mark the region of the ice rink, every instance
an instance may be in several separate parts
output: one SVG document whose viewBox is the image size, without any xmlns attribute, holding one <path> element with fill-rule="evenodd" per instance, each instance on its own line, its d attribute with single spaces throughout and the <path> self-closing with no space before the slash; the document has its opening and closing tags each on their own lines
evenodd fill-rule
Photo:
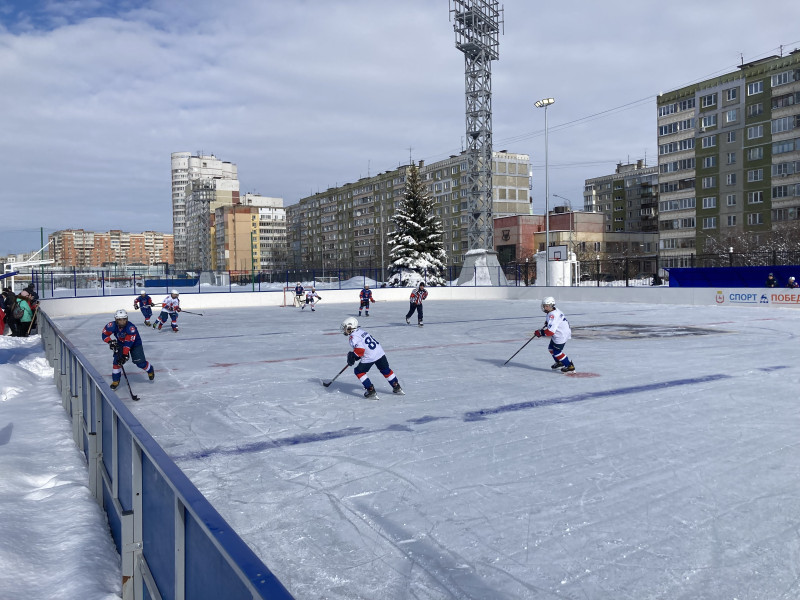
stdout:
<svg viewBox="0 0 800 600">
<path fill-rule="evenodd" d="M 405 324 L 406 303 L 378 302 L 360 323 L 380 341 L 407 395 L 397 397 L 374 367 L 369 374 L 382 398 L 368 401 L 351 369 L 323 388 L 344 365 L 349 345 L 337 328 L 344 317 L 358 314 L 353 304 L 319 304 L 315 313 L 295 308 L 193 309 L 194 295 L 182 295 L 182 307 L 204 314 L 179 316 L 180 333 L 144 328 L 140 314 L 130 311 L 157 374 L 153 384 L 130 362 L 125 367 L 138 402 L 130 401 L 124 379 L 117 393 L 182 469 L 297 599 L 488 599 L 555 598 L 788 600 L 800 597 L 800 423 L 798 408 L 800 314 L 797 310 L 572 302 L 558 303 L 574 328 L 566 350 L 578 369 L 574 374 L 553 373 L 545 340 L 533 339 L 508 365 L 502 365 L 545 322 L 538 301 L 426 301 L 424 328 Z M 99 333 L 112 314 L 56 319 L 57 324 L 110 381 L 111 356 Z"/>
</svg>

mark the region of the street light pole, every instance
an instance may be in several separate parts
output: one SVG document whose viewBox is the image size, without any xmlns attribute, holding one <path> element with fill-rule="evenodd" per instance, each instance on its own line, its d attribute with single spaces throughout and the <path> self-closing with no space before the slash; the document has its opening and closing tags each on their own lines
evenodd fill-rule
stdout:
<svg viewBox="0 0 800 600">
<path fill-rule="evenodd" d="M 548 146 L 548 134 L 547 107 L 555 102 L 554 98 L 546 98 L 535 102 L 536 108 L 545 108 L 545 188 L 546 202 L 545 209 L 546 231 L 546 237 L 545 252 L 548 253 L 549 243 L 549 169 Z M 545 285 L 549 287 L 549 258 L 546 253 L 545 266 Z"/>
</svg>

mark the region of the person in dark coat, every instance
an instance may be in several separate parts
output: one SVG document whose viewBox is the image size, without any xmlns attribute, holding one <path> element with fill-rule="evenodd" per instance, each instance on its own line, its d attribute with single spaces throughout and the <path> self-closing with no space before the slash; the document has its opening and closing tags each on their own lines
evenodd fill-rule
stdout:
<svg viewBox="0 0 800 600">
<path fill-rule="evenodd" d="M 765 287 L 772 288 L 773 288 L 777 287 L 778 283 L 776 279 L 774 277 L 773 273 L 769 273 L 768 277 L 765 283 Z"/>
</svg>

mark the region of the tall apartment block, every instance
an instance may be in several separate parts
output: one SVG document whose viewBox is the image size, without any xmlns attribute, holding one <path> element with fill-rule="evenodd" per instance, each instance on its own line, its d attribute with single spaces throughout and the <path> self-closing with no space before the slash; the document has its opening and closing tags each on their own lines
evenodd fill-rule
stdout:
<svg viewBox="0 0 800 600">
<path fill-rule="evenodd" d="M 390 264 L 388 236 L 394 228 L 391 219 L 403 196 L 408 164 L 395 169 L 327 190 L 302 199 L 297 204 L 287 207 L 287 236 L 289 241 L 290 265 L 307 268 L 379 268 Z M 420 175 L 434 201 L 436 214 L 442 221 L 448 264 L 462 264 L 468 248 L 467 183 L 467 158 L 462 153 L 429 165 L 419 162 Z M 530 159 L 528 155 L 493 151 L 493 196 L 492 209 L 494 217 L 530 213 Z"/>
<path fill-rule="evenodd" d="M 786 56 L 775 56 L 741 65 L 737 71 L 662 94 L 658 97 L 659 208 L 661 266 L 690 266 L 692 254 L 703 253 L 708 239 L 712 237 L 724 243 L 744 234 L 758 235 L 769 231 L 781 223 L 797 220 L 800 203 L 800 49 Z"/>
<path fill-rule="evenodd" d="M 229 162 L 220 160 L 213 155 L 206 155 L 199 152 L 195 155 L 189 152 L 176 152 L 171 154 L 172 202 L 172 210 L 173 232 L 175 243 L 175 263 L 180 269 L 189 267 L 188 258 L 186 212 L 186 190 L 190 182 L 203 179 L 208 180 L 219 179 L 236 180 L 238 185 L 238 173 L 237 166 Z"/>
<path fill-rule="evenodd" d="M 217 208 L 234 206 L 239 204 L 239 179 L 211 178 L 198 178 L 190 181 L 185 191 L 186 268 L 201 271 L 206 271 L 214 269 L 214 258 L 215 216 Z"/>
</svg>

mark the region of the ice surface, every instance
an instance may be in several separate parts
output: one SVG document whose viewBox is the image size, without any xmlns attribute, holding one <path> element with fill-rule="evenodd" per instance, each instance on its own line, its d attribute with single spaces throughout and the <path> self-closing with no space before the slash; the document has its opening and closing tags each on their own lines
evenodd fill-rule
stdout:
<svg viewBox="0 0 800 600">
<path fill-rule="evenodd" d="M 290 307 L 202 311 L 205 316 L 180 315 L 180 333 L 141 328 L 146 354 L 157 370 L 154 384 L 135 365 L 126 366 L 134 392 L 143 399 L 129 407 L 199 488 L 297 598 L 356 599 L 419 599 L 606 598 L 621 599 L 710 598 L 769 599 L 800 597 L 800 535 L 797 338 L 800 326 L 796 310 L 565 302 L 560 305 L 575 330 L 566 350 L 578 369 L 573 376 L 551 371 L 545 340 L 534 339 L 504 368 L 502 364 L 545 322 L 537 301 L 427 301 L 424 328 L 404 325 L 405 303 L 378 303 L 359 322 L 381 342 L 407 395 L 396 397 L 376 369 L 369 372 L 382 400 L 368 401 L 351 370 L 326 388 L 321 386 L 344 366 L 348 345 L 337 326 L 358 307 L 356 289 L 351 306 L 320 303 L 315 314 Z M 110 315 L 58 319 L 58 324 L 101 372 L 110 374 L 111 356 L 99 334 Z M 188 311 L 197 296 L 180 298 Z"/>
</svg>

